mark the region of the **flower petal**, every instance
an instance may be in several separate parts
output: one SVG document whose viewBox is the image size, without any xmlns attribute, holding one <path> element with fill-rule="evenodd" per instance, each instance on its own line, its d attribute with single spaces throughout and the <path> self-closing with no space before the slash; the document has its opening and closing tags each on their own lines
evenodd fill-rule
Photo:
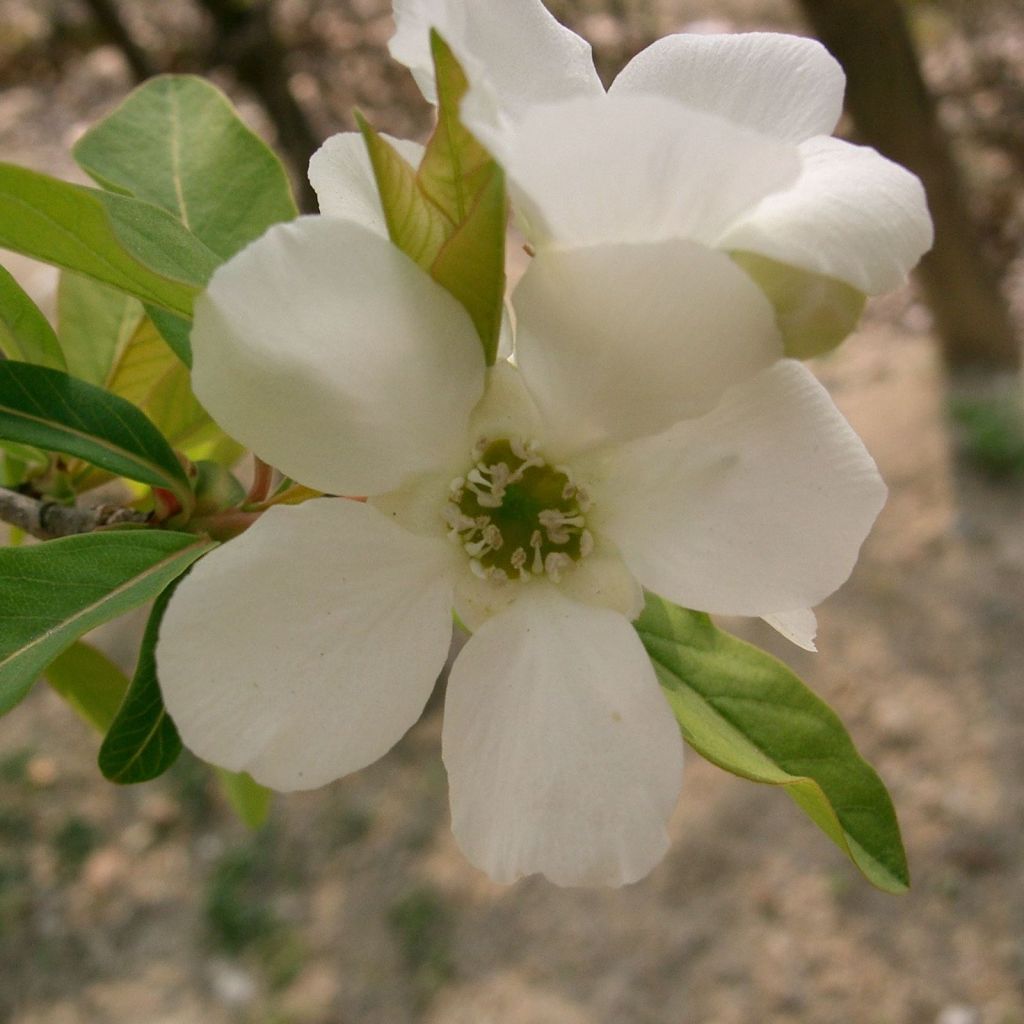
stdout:
<svg viewBox="0 0 1024 1024">
<path fill-rule="evenodd" d="M 896 288 L 931 245 L 934 235 L 923 188 L 916 176 L 871 149 L 828 138 L 814 138 L 799 146 L 803 167 L 798 180 L 789 188 L 768 196 L 719 239 L 719 247 L 758 253 L 798 268 L 836 278 L 870 295 Z"/>
<path fill-rule="evenodd" d="M 467 123 L 503 164 L 524 232 L 535 242 L 583 245 L 609 241 L 650 241 L 686 237 L 712 246 L 731 224 L 767 195 L 795 182 L 800 166 L 796 147 L 757 134 L 718 117 L 690 109 L 662 97 L 624 94 L 597 98 L 586 97 L 531 108 L 514 128 L 496 129 L 462 109 Z"/>
<path fill-rule="evenodd" d="M 665 827 L 681 786 L 682 748 L 680 733 L 639 639 L 628 621 L 616 612 L 575 603 L 544 583 L 534 593 L 483 625 L 455 660 L 449 681 L 443 732 L 443 754 L 449 777 L 454 835 L 470 861 L 503 884 L 537 871 L 561 885 L 621 885 L 641 879 L 658 863 L 669 845 Z"/>
<path fill-rule="evenodd" d="M 308 174 L 310 182 L 317 194 L 321 214 L 338 217 L 359 223 L 385 238 L 389 237 L 379 192 L 363 137 L 359 132 L 338 133 L 327 139 L 311 158 Z M 414 168 L 419 166 L 425 147 L 413 141 L 395 138 L 382 133 L 382 137 L 393 146 Z"/>
<path fill-rule="evenodd" d="M 783 609 L 812 607 L 838 588 L 850 574 L 860 547 L 883 504 L 886 491 L 872 459 L 819 383 L 803 365 L 786 359 L 727 393 L 718 407 L 700 420 L 681 423 L 662 434 L 621 447 L 594 496 L 594 530 L 608 533 L 643 586 L 683 606 L 715 613 L 764 616 Z"/>
<path fill-rule="evenodd" d="M 783 354 L 772 308 L 760 289 L 726 255 L 681 238 L 645 245 L 605 245 L 579 249 L 540 250 L 512 297 L 517 319 L 516 359 L 524 380 L 547 422 L 547 430 L 562 441 L 561 457 L 588 445 L 657 433 L 680 419 L 709 412 L 726 388 L 765 367 Z"/>
<path fill-rule="evenodd" d="M 788 640 L 805 650 L 813 653 L 818 651 L 815 642 L 817 631 L 817 622 L 815 614 L 812 609 L 799 609 L 793 611 L 771 614 L 763 616 L 764 621 Z"/>
<path fill-rule="evenodd" d="M 195 393 L 221 427 L 300 483 L 328 492 L 352 495 L 378 494 L 397 487 L 411 475 L 464 460 L 469 415 L 483 389 L 484 356 L 470 318 L 457 301 L 386 240 L 355 223 L 320 216 L 276 226 L 218 270 L 197 304 L 192 337 Z"/>
<path fill-rule="evenodd" d="M 369 764 L 390 749 L 419 716 L 447 656 L 451 634 L 450 552 L 446 544 L 408 534 L 365 504 L 339 499 L 319 499 L 294 507 L 272 507 L 253 527 L 197 564 L 175 593 L 163 621 L 157 655 L 159 679 L 165 702 L 187 746 L 203 758 L 235 771 L 247 771 L 258 781 L 279 790 L 311 789 Z"/>
<path fill-rule="evenodd" d="M 435 28 L 455 53 L 470 81 L 476 86 L 485 86 L 508 115 L 515 116 L 532 104 L 553 101 L 581 94 L 603 95 L 604 89 L 595 70 L 589 43 L 558 22 L 539 0 L 517 0 L 499 5 L 461 0 L 394 0 L 396 31 L 388 46 L 392 57 L 409 68 L 427 101 L 435 104 L 437 99 L 430 45 L 430 28 Z"/>
<path fill-rule="evenodd" d="M 800 142 L 815 135 L 831 135 L 842 112 L 845 76 L 839 64 L 818 41 L 784 34 L 759 32 L 740 34 L 676 34 L 659 39 L 632 59 L 617 77 L 608 92 L 612 95 L 631 93 L 659 94 L 781 140 Z"/>
</svg>

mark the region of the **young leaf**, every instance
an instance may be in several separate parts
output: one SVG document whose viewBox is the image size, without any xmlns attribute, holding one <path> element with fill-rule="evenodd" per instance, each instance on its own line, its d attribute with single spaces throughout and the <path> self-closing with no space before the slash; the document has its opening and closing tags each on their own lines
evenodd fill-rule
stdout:
<svg viewBox="0 0 1024 1024">
<path fill-rule="evenodd" d="M 216 772 L 223 792 L 235 812 L 244 824 L 251 829 L 259 829 L 267 821 L 273 798 L 273 792 L 254 781 L 246 772 L 236 773 L 217 767 Z"/>
<path fill-rule="evenodd" d="M 50 685 L 84 720 L 105 734 L 113 721 L 130 683 L 122 670 L 100 651 L 83 641 L 76 641 L 46 667 L 44 674 Z"/>
<path fill-rule="evenodd" d="M 60 274 L 57 293 L 57 330 L 67 361 L 67 372 L 73 376 L 99 386 L 105 385 L 117 358 L 143 319 L 144 311 L 138 300 L 113 287 L 75 273 L 65 271 Z"/>
<path fill-rule="evenodd" d="M 418 170 L 414 170 L 389 143 L 358 117 L 373 169 L 391 240 L 466 307 L 481 339 L 487 364 L 495 363 L 505 290 L 504 251 L 508 210 L 503 173 L 492 157 L 460 123 L 459 106 L 468 86 L 463 71 L 444 40 L 435 31 L 430 35 L 438 89 L 438 122 Z"/>
<path fill-rule="evenodd" d="M 24 697 L 40 673 L 58 655 L 89 630 L 152 599 L 202 555 L 217 545 L 210 540 L 190 534 L 151 530 L 116 530 L 80 535 L 29 547 L 0 549 L 0 714 L 8 711 Z"/>
<path fill-rule="evenodd" d="M 171 766 L 181 751 L 182 744 L 174 723 L 166 712 L 156 674 L 155 650 L 162 618 L 176 585 L 176 580 L 158 596 L 151 611 L 143 637 L 136 671 L 122 703 L 99 750 L 98 765 L 103 775 L 110 781 L 121 784 L 131 784 L 148 781 L 159 776 Z"/>
<path fill-rule="evenodd" d="M 377 133 L 357 111 L 356 117 L 366 145 L 378 187 L 391 241 L 415 262 L 428 271 L 452 229 L 442 213 L 419 189 L 416 172 L 389 142 Z"/>
<path fill-rule="evenodd" d="M 91 177 L 106 188 L 145 200 L 170 212 L 222 259 L 229 258 L 275 223 L 298 216 L 286 174 L 277 156 L 242 122 L 228 100 L 213 85 L 192 75 L 162 75 L 144 82 L 107 117 L 92 127 L 73 148 L 76 161 Z"/>
<path fill-rule="evenodd" d="M 0 266 L 0 352 L 9 359 L 20 360 L 61 370 L 66 368 L 64 357 L 55 332 L 43 314 L 22 289 L 7 270 Z"/>
<path fill-rule="evenodd" d="M 874 885 L 889 892 L 902 892 L 910 885 L 907 864 L 891 799 L 875 771 L 860 757 L 837 716 L 780 661 L 716 628 L 707 615 L 678 608 L 648 593 L 645 609 L 635 625 L 688 742 L 704 757 L 728 771 L 751 780 L 782 786 L 811 819 L 839 846 Z"/>
<path fill-rule="evenodd" d="M 120 476 L 171 490 L 185 506 L 191 502 L 191 491 L 185 472 L 170 446 L 144 414 L 124 399 L 58 371 L 11 361 L 0 361 L 0 435 L 2 439 L 75 456 Z"/>
<path fill-rule="evenodd" d="M 0 163 L 0 246 L 99 280 L 147 302 L 190 319 L 193 299 L 221 260 L 165 210 L 138 200 L 72 184 L 10 164 Z"/>
</svg>

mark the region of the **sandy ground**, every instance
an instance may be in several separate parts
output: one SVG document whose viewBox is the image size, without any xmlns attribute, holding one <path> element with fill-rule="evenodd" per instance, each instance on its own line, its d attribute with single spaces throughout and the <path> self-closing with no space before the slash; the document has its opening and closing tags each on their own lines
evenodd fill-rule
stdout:
<svg viewBox="0 0 1024 1024">
<path fill-rule="evenodd" d="M 805 655 L 764 630 L 744 626 L 747 635 L 783 656 L 836 710 L 893 791 L 915 880 L 910 894 L 897 898 L 874 891 L 780 792 L 729 777 L 691 754 L 669 856 L 645 881 L 620 891 L 566 891 L 536 879 L 498 888 L 464 862 L 450 836 L 436 710 L 382 762 L 323 791 L 277 800 L 269 828 L 253 836 L 234 820 L 204 771 L 187 756 L 159 781 L 126 791 L 102 784 L 93 765 L 98 741 L 43 686 L 0 724 L 0 1023 L 19 1024 L 862 1024 L 1020 1024 L 1024 1019 L 1024 600 L 1024 484 L 995 483 L 955 458 L 945 416 L 945 389 L 923 313 L 907 293 L 874 306 L 860 333 L 815 367 L 878 461 L 892 494 L 851 581 L 820 609 L 819 656 Z M 0 91 L 0 156 L 69 175 L 67 148 L 77 132 L 126 88 L 124 69 L 113 50 L 87 48 L 59 69 Z M 750 25 L 752 4 L 649 4 L 654 33 L 709 15 Z M 380 115 L 415 126 L 422 113 L 382 89 Z M 570 13 L 624 46 L 604 10 L 577 3 Z M 760 4 L 757 16 L 774 24 L 792 17 L 784 4 Z M 22 262 L 16 267 L 40 294 L 49 281 Z M 11 12 L 13 0 L 0 0 L 0 27 Z"/>
</svg>

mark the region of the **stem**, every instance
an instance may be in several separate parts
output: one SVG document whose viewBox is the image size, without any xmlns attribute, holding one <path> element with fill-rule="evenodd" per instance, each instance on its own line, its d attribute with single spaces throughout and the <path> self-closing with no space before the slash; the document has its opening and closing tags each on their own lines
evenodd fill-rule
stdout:
<svg viewBox="0 0 1024 1024">
<path fill-rule="evenodd" d="M 274 468 L 254 454 L 253 480 L 245 500 L 244 505 L 263 503 L 269 494 L 273 481 Z"/>
<path fill-rule="evenodd" d="M 117 506 L 104 506 L 88 509 L 67 506 L 51 501 L 36 499 L 5 488 L 0 488 L 0 520 L 16 527 L 38 539 L 49 540 L 93 531 L 104 527 L 132 523 L 141 524 L 147 520 L 147 515 L 134 509 Z"/>
</svg>

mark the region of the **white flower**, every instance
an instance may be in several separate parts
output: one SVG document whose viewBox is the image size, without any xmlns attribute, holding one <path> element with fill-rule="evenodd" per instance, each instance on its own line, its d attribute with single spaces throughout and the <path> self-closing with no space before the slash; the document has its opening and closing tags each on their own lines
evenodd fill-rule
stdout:
<svg viewBox="0 0 1024 1024">
<path fill-rule="evenodd" d="M 933 231 L 919 179 L 871 149 L 830 138 L 841 112 L 845 78 L 839 65 L 817 41 L 782 34 L 672 35 L 658 40 L 628 63 L 605 95 L 586 42 L 558 23 L 538 0 L 395 0 L 396 32 L 390 43 L 391 54 L 409 67 L 428 99 L 435 99 L 427 29 L 437 28 L 464 66 L 473 86 L 463 106 L 463 119 L 505 166 L 521 223 L 533 243 L 567 245 L 683 237 L 736 255 L 774 301 L 789 352 L 802 358 L 837 343 L 853 326 L 861 309 L 858 298 L 896 288 L 931 244 Z"/>
<path fill-rule="evenodd" d="M 162 625 L 157 664 L 165 701 L 186 743 L 200 756 L 283 791 L 318 786 L 377 760 L 415 723 L 448 656 L 452 607 L 474 633 L 450 671 L 443 736 L 455 836 L 470 860 L 501 882 L 537 871 L 562 884 L 623 884 L 646 875 L 667 849 L 666 825 L 681 783 L 681 736 L 631 621 L 641 608 L 641 585 L 685 606 L 743 616 L 810 607 L 841 585 L 885 496 L 871 458 L 812 376 L 797 362 L 780 359 L 781 341 L 766 297 L 724 253 L 688 239 L 543 250 L 514 292 L 518 369 L 505 362 L 487 371 L 470 319 L 459 304 L 387 241 L 369 208 L 361 222 L 321 216 L 278 226 L 219 269 L 197 305 L 193 339 L 195 392 L 224 428 L 294 479 L 331 494 L 370 496 L 366 502 L 329 497 L 270 510 L 248 531 L 201 561 L 177 590 Z"/>
</svg>

